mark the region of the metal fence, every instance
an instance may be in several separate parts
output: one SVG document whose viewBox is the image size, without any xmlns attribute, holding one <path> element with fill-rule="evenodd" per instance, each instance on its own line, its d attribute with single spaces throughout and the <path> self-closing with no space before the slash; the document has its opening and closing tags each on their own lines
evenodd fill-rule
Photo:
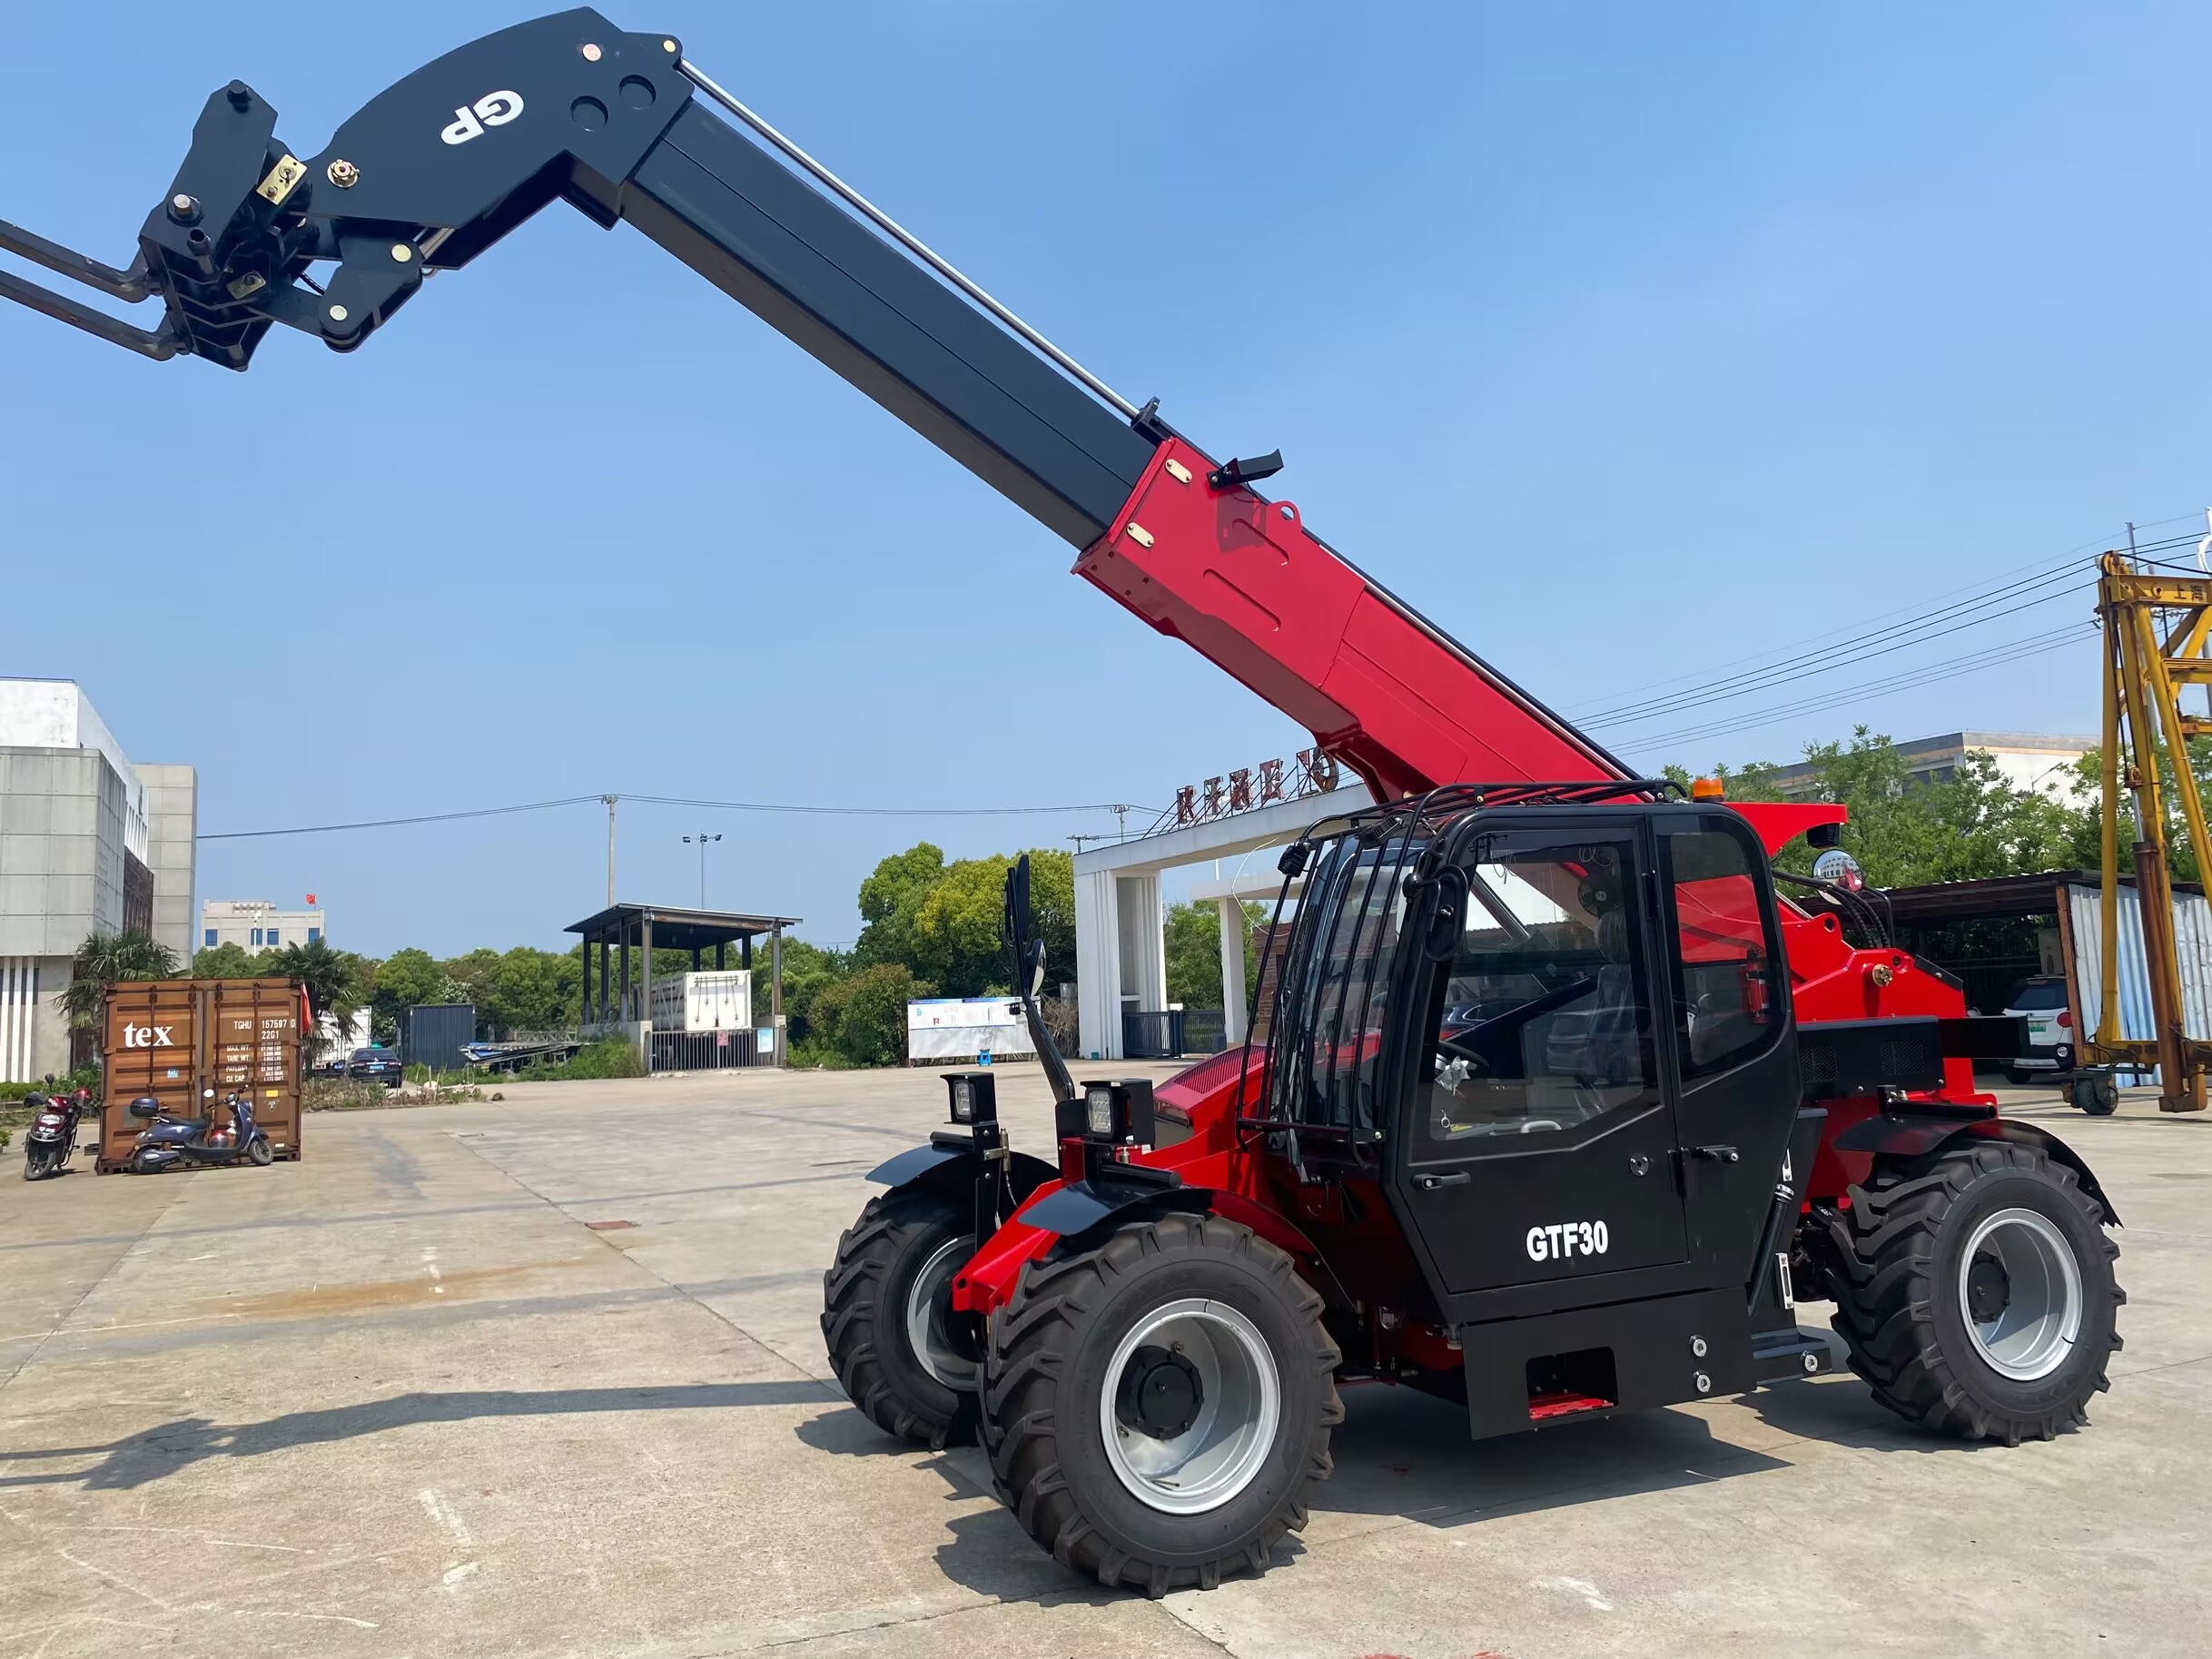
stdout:
<svg viewBox="0 0 2212 1659">
<path fill-rule="evenodd" d="M 725 1070 L 770 1065 L 775 1063 L 773 1041 L 763 1042 L 755 1030 L 750 1028 L 701 1032 L 654 1032 L 647 1033 L 648 1070 L 654 1073 Z"/>
<path fill-rule="evenodd" d="M 1184 1054 L 1200 1056 L 1219 1052 L 1227 1046 L 1227 1023 L 1224 1011 L 1210 1009 L 1185 1010 L 1183 1025 Z"/>
<path fill-rule="evenodd" d="M 1123 1057 L 1134 1060 L 1179 1058 L 1184 1053 L 1185 1011 L 1169 1010 L 1147 1012 L 1125 1011 L 1122 1015 Z"/>
</svg>

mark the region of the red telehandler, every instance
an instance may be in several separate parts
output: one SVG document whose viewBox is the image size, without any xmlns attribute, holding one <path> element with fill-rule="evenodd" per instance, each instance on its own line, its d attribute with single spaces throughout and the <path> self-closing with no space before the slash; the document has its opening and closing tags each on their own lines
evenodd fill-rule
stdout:
<svg viewBox="0 0 2212 1659">
<path fill-rule="evenodd" d="M 307 160 L 275 138 L 275 112 L 242 82 L 210 97 L 184 162 L 121 270 L 2 224 L 0 248 L 164 315 L 149 330 L 2 272 L 0 293 L 156 360 L 186 353 L 242 370 L 273 324 L 357 349 L 437 272 L 458 269 L 557 197 L 607 227 L 627 220 L 1006 494 L 1076 548 L 1076 572 L 1296 719 L 1368 785 L 1375 805 L 1318 825 L 1289 851 L 1259 1035 L 1167 1081 L 1074 1081 L 1042 1042 L 1058 1107 L 1052 1157 L 1009 1147 L 986 1072 L 949 1078 L 952 1126 L 889 1164 L 826 1276 L 823 1327 L 834 1369 L 857 1407 L 889 1432 L 933 1446 L 979 1435 L 1018 1524 L 1073 1569 L 1155 1595 L 1266 1565 L 1328 1473 L 1343 1378 L 1403 1383 L 1462 1403 L 1478 1437 L 1739 1392 L 1830 1366 L 1827 1339 L 1795 1325 L 1798 1298 L 1828 1298 L 1851 1363 L 1883 1403 L 1936 1433 L 2015 1442 L 2079 1424 L 2117 1348 L 2112 1206 L 2079 1155 L 1974 1091 L 1971 1059 L 2016 1052 L 2010 1023 L 1970 1018 L 1957 981 L 1891 943 L 1879 911 L 1855 894 L 1777 874 L 1769 861 L 1796 836 L 1832 845 L 1841 807 L 1694 800 L 1635 775 L 1314 536 L 1293 505 L 1258 493 L 1280 457 L 1218 459 L 1081 368 L 685 59 L 678 42 L 576 9 L 492 35 L 432 62 L 373 99 Z M 1019 868 L 1006 904 L 1018 990 L 1032 1021 L 1042 972 Z"/>
</svg>

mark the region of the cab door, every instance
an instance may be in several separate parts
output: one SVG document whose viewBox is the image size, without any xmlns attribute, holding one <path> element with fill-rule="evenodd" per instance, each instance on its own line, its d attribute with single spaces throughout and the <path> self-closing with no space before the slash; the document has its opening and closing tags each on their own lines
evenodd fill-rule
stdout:
<svg viewBox="0 0 2212 1659">
<path fill-rule="evenodd" d="M 1435 970 L 1425 1031 L 1429 1048 L 1408 1084 L 1394 1156 L 1393 1200 L 1425 1249 L 1439 1287 L 1451 1299 L 1510 1287 L 1675 1267 L 1688 1259 L 1678 1131 L 1659 1050 L 1669 1022 L 1655 1015 L 1656 916 L 1645 826 L 1617 816 L 1607 821 L 1476 832 L 1458 862 L 1469 888 L 1457 953 Z"/>
</svg>

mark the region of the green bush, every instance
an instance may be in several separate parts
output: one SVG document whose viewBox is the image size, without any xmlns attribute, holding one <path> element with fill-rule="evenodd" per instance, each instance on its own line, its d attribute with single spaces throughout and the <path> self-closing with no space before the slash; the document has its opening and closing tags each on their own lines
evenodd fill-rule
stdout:
<svg viewBox="0 0 2212 1659">
<path fill-rule="evenodd" d="M 635 1078 L 646 1075 L 644 1062 L 635 1043 L 619 1037 L 598 1040 L 583 1047 L 570 1061 L 560 1064 L 537 1064 L 516 1073 L 517 1081 L 570 1081 Z"/>
<path fill-rule="evenodd" d="M 894 963 L 871 966 L 819 989 L 810 1010 L 814 1045 L 830 1051 L 852 1066 L 869 1067 L 900 1064 L 904 1061 L 908 1001 L 935 994 L 929 982 L 917 980 L 904 965 Z"/>
<path fill-rule="evenodd" d="M 18 1103 L 29 1093 L 57 1094 L 72 1092 L 81 1087 L 90 1090 L 96 1099 L 102 1094 L 103 1081 L 101 1068 L 96 1065 L 88 1065 L 55 1078 L 52 1082 L 42 1080 L 16 1082 L 0 1082 L 0 1103 Z"/>
</svg>

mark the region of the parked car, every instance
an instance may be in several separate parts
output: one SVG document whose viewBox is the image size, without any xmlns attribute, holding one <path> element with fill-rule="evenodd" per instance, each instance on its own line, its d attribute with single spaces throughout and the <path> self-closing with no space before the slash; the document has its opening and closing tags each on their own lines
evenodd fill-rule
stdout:
<svg viewBox="0 0 2212 1659">
<path fill-rule="evenodd" d="M 2064 977 L 2044 974 L 2025 979 L 2010 992 L 2002 1012 L 2024 1021 L 2024 1052 L 2005 1064 L 2007 1081 L 2016 1085 L 2061 1081 L 2074 1072 L 2076 1032 Z"/>
<path fill-rule="evenodd" d="M 397 1051 L 379 1046 L 372 1046 L 355 1051 L 346 1064 L 345 1074 L 351 1079 L 380 1081 L 390 1087 L 399 1087 L 404 1081 L 404 1067 Z"/>
</svg>

